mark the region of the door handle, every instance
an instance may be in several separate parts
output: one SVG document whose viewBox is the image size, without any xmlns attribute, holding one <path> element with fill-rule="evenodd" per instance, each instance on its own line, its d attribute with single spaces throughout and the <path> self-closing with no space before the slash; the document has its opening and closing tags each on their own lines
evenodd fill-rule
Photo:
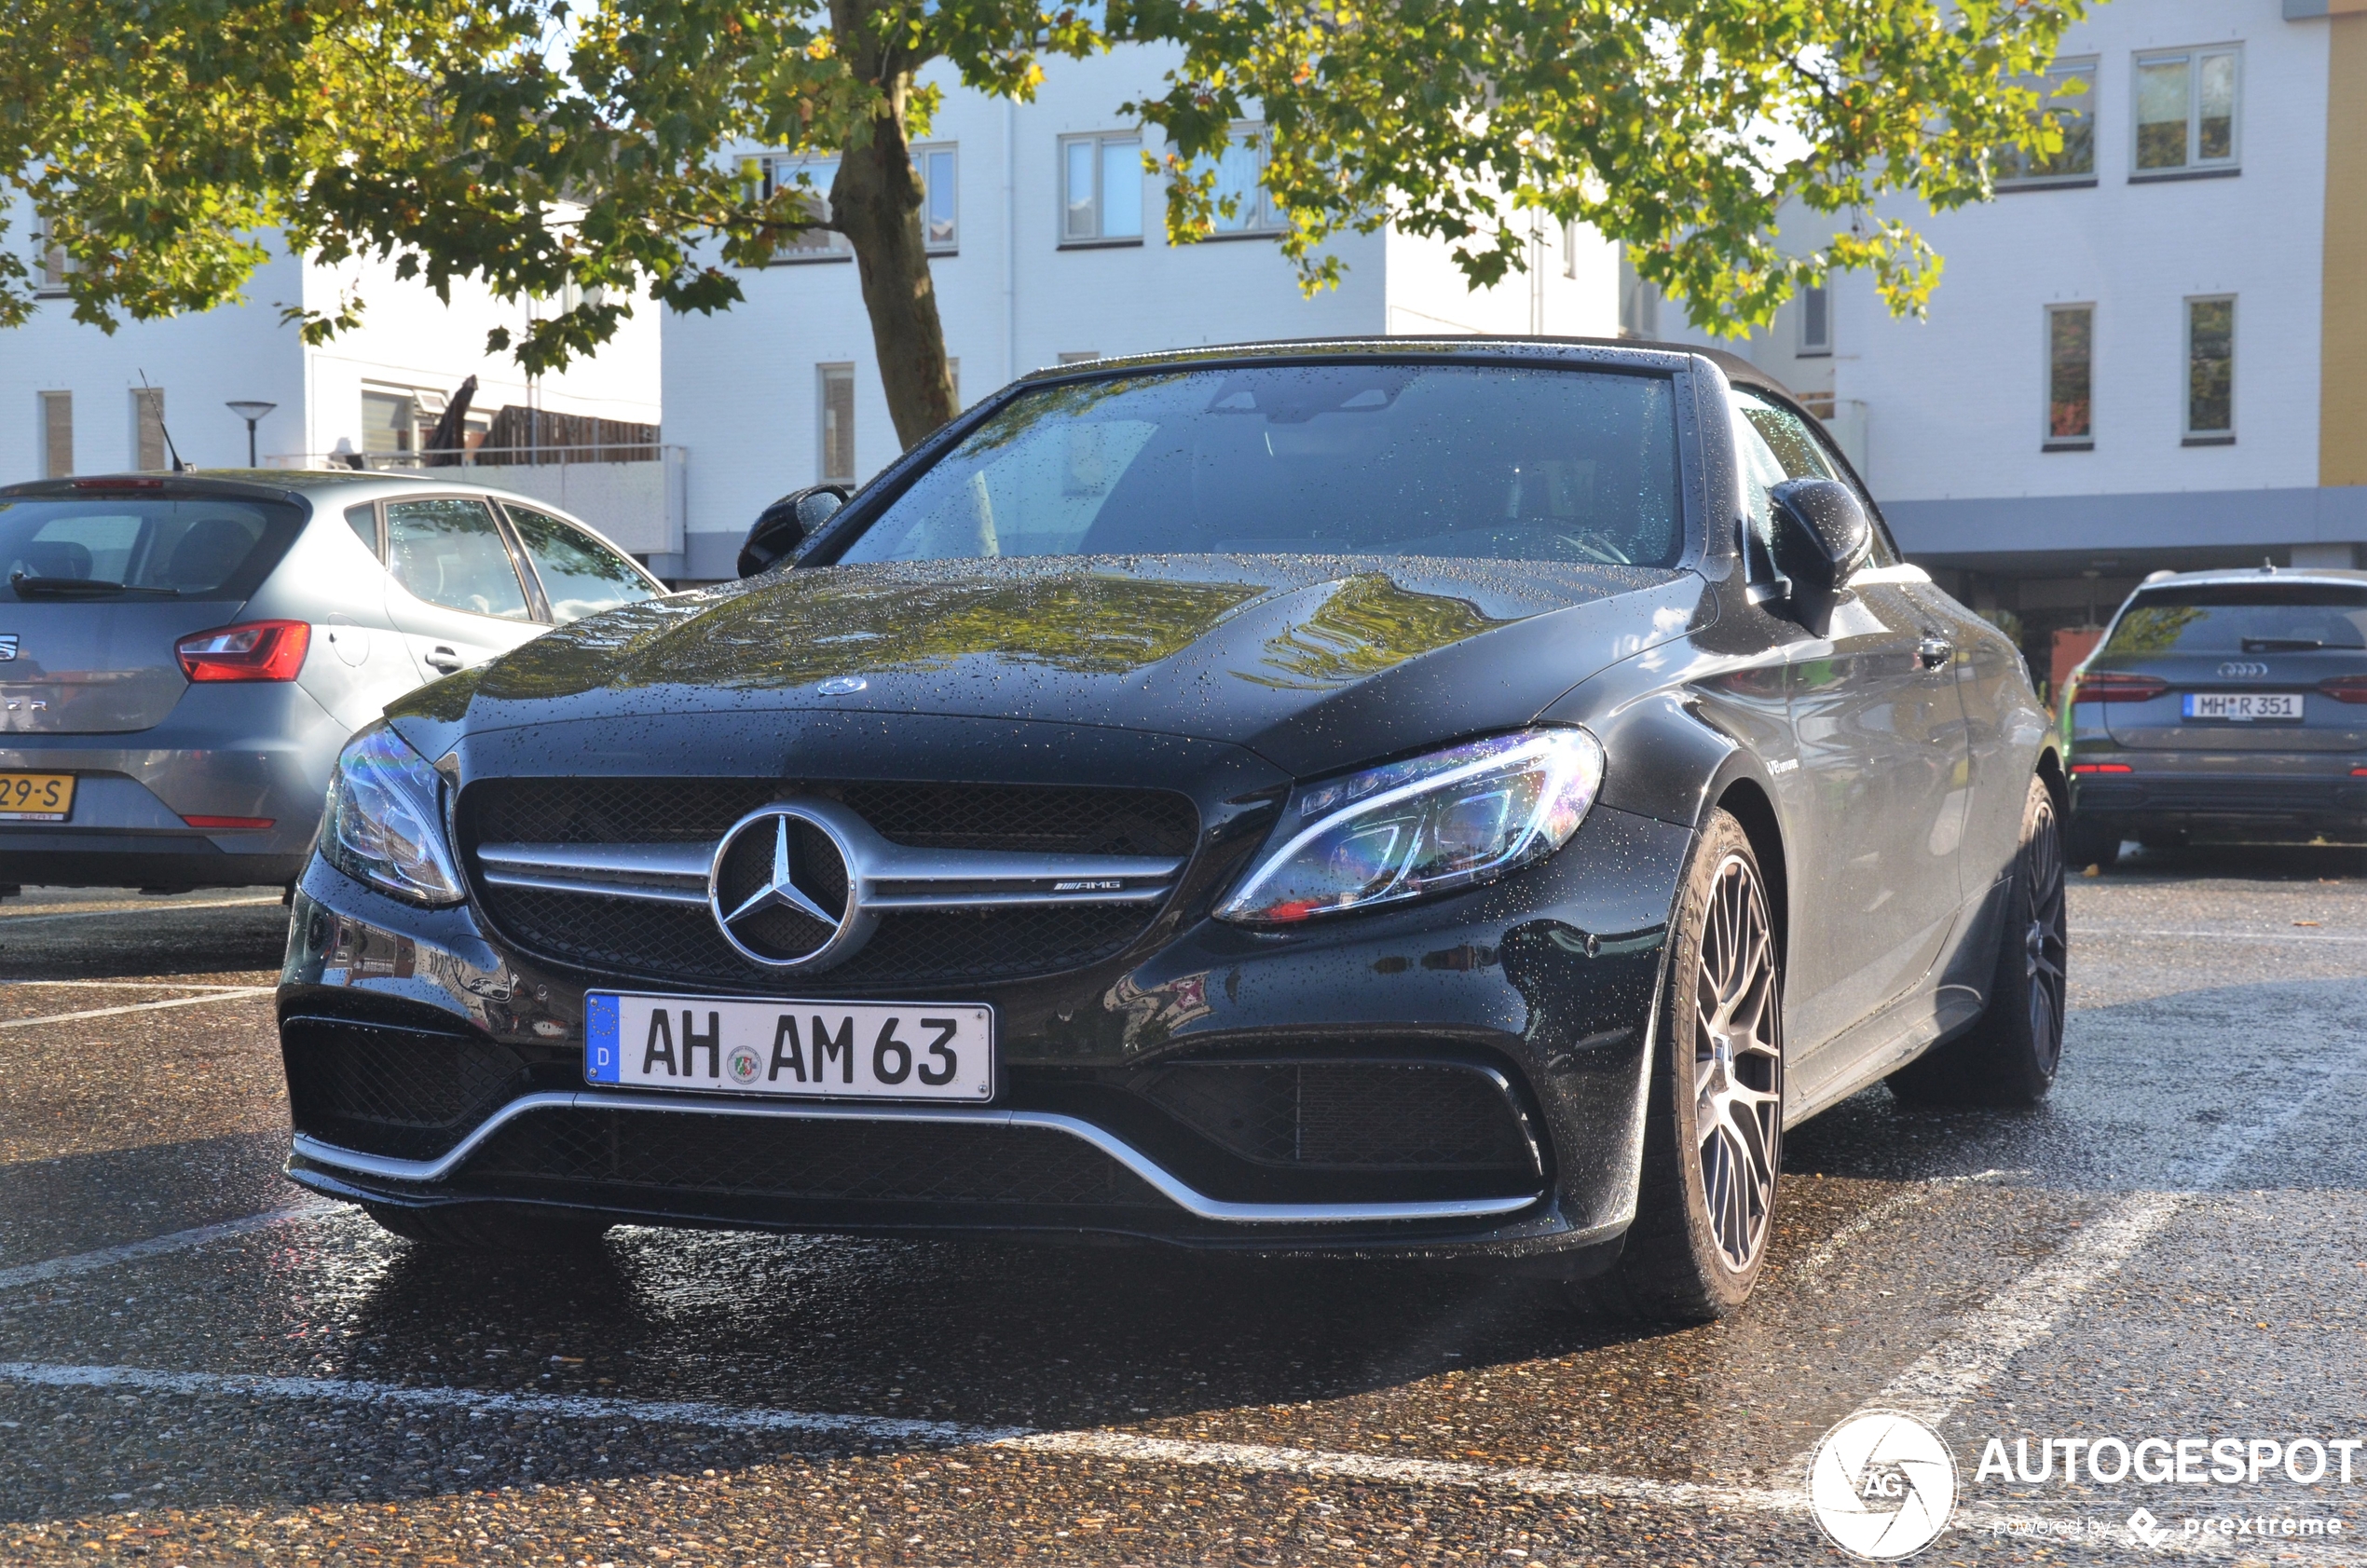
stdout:
<svg viewBox="0 0 2367 1568">
<path fill-rule="evenodd" d="M 1926 636 L 1919 644 L 1918 656 L 1921 665 L 1926 670 L 1936 670 L 1948 664 L 1952 658 L 1954 650 L 1952 643 L 1938 636 Z"/>
<path fill-rule="evenodd" d="M 433 669 L 448 674 L 462 668 L 463 661 L 453 648 L 447 646 L 437 646 L 424 658 L 424 662 Z"/>
</svg>

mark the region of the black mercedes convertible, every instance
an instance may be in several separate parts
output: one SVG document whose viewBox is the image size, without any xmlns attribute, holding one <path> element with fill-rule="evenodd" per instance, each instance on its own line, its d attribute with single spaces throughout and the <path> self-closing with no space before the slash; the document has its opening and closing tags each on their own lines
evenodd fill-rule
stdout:
<svg viewBox="0 0 2367 1568">
<path fill-rule="evenodd" d="M 1715 1317 L 1743 1302 L 1764 1261 L 1786 1129 L 1876 1083 L 1917 1103 L 2030 1103 L 2052 1084 L 2064 1024 L 2063 771 L 2016 648 L 1900 557 L 1850 465 L 1786 392 L 1734 358 L 1669 347 L 1489 339 L 1274 344 L 1061 366 L 1005 388 L 849 497 L 823 488 L 786 498 L 750 533 L 740 580 L 595 615 L 407 697 L 347 747 L 296 904 L 278 1005 L 295 1132 L 289 1174 L 418 1243 L 522 1251 L 588 1246 L 617 1222 L 884 1234 L 1138 1239 L 1262 1253 L 1408 1254 L 1569 1280 L 1601 1304 L 1667 1317 Z"/>
</svg>

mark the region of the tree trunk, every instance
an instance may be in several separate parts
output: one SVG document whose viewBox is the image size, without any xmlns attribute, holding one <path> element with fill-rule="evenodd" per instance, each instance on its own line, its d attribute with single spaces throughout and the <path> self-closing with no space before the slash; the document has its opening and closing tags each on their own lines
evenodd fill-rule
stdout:
<svg viewBox="0 0 2367 1568">
<path fill-rule="evenodd" d="M 887 402 L 901 443 L 908 449 L 958 413 L 921 220 L 923 188 L 910 158 L 904 116 L 912 77 L 910 68 L 899 69 L 875 56 L 876 80 L 887 99 L 870 123 L 868 143 L 845 148 L 831 191 L 833 221 L 853 246 Z M 863 31 L 863 7 L 855 0 L 833 0 L 834 20 L 841 44 L 855 43 Z"/>
</svg>

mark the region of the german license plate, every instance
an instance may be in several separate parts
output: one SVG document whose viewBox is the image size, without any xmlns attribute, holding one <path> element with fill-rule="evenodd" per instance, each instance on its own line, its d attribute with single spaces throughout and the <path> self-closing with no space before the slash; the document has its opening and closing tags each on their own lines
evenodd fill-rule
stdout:
<svg viewBox="0 0 2367 1568">
<path fill-rule="evenodd" d="M 2231 693 L 2195 693 L 2184 696 L 2184 716 L 2189 719 L 2250 721 L 2299 721 L 2303 718 L 2303 697 L 2299 694 Z"/>
<path fill-rule="evenodd" d="M 69 819 L 76 779 L 70 774 L 0 772 L 0 821 L 63 822 Z"/>
<path fill-rule="evenodd" d="M 587 997 L 585 1077 L 589 1083 L 646 1089 L 736 1093 L 794 1098 L 845 1098 L 983 1102 L 992 1098 L 995 1084 L 992 1009 L 982 1004 L 732 999 L 594 992 Z"/>
</svg>

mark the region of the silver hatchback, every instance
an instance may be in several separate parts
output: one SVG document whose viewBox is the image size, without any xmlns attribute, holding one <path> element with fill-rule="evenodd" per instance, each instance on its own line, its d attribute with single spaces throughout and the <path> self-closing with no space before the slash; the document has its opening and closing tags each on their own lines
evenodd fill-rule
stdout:
<svg viewBox="0 0 2367 1568">
<path fill-rule="evenodd" d="M 290 882 L 302 867 L 340 746 L 395 696 L 585 615 L 665 593 L 664 586 L 596 532 L 528 498 L 425 474 L 246 471 L 99 476 L 0 486 L 0 883 L 184 889 Z"/>
</svg>

